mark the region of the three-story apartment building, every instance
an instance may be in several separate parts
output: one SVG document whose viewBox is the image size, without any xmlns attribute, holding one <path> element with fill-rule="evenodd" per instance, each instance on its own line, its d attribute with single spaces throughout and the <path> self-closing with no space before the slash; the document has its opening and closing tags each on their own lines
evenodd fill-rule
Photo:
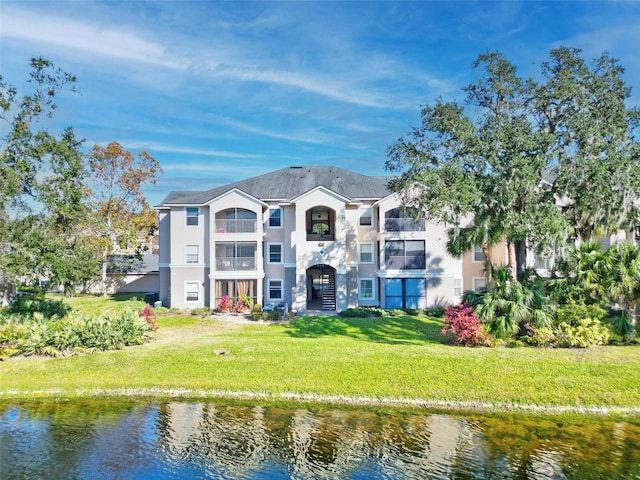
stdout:
<svg viewBox="0 0 640 480">
<path fill-rule="evenodd" d="M 378 306 L 386 308 L 423 307 L 435 304 L 456 303 L 462 293 L 462 261 L 449 256 L 446 251 L 446 226 L 415 221 L 406 214 L 396 195 L 388 190 L 386 177 L 369 176 L 334 167 L 305 167 L 286 168 L 205 191 L 171 192 L 159 206 L 159 251 L 160 299 L 163 305 L 182 308 L 217 307 L 222 296 L 246 295 L 257 303 L 286 302 L 291 310 L 302 313 L 312 310 L 341 310 L 357 306 Z"/>
</svg>

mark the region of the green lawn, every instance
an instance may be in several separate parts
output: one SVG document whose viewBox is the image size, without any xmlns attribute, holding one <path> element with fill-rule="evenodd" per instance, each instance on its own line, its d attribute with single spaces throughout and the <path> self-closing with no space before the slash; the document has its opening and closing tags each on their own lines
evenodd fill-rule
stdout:
<svg viewBox="0 0 640 480">
<path fill-rule="evenodd" d="M 41 396 L 66 397 L 95 394 L 95 390 L 105 390 L 112 394 L 125 389 L 153 389 L 156 394 L 181 390 L 188 392 L 205 391 L 216 397 L 220 391 L 250 392 L 277 397 L 285 392 L 306 395 L 406 399 L 453 402 L 475 402 L 503 406 L 507 404 L 552 406 L 640 408 L 640 346 L 612 346 L 587 349 L 487 348 L 467 348 L 441 344 L 441 320 L 413 316 L 361 319 L 349 319 L 338 317 L 301 317 L 288 324 L 237 323 L 193 316 L 159 318 L 159 329 L 151 343 L 122 350 L 61 359 L 39 358 L 15 359 L 0 363 L 0 397 L 18 399 Z M 95 300 L 73 300 L 83 308 L 102 308 L 104 304 Z"/>
</svg>

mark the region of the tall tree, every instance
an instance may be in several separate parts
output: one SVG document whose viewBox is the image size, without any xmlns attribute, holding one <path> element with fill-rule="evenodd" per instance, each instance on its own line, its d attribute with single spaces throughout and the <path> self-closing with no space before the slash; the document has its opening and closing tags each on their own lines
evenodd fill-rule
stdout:
<svg viewBox="0 0 640 480">
<path fill-rule="evenodd" d="M 555 177 L 553 187 L 555 194 L 563 199 L 563 212 L 573 229 L 573 237 L 579 240 L 590 240 L 596 235 L 610 235 L 621 229 L 635 230 L 638 224 L 640 208 L 640 151 L 637 139 L 640 111 L 636 108 L 628 108 L 626 104 L 631 94 L 622 77 L 624 70 L 617 61 L 605 53 L 590 63 L 581 58 L 579 50 L 562 47 L 551 51 L 549 60 L 542 64 L 543 82 L 532 86 L 532 101 L 539 128 L 553 136 L 554 142 L 550 154 Z"/>
<path fill-rule="evenodd" d="M 70 254 L 76 242 L 76 227 L 83 214 L 82 181 L 86 174 L 81 151 L 82 142 L 76 139 L 72 128 L 67 128 L 57 137 L 40 126 L 41 120 L 52 116 L 56 108 L 56 98 L 64 90 L 75 90 L 76 78 L 55 67 L 52 62 L 42 58 L 33 58 L 31 62 L 30 84 L 34 90 L 21 96 L 16 88 L 6 84 L 0 76 L 0 121 L 3 125 L 0 152 L 0 279 L 2 294 L 1 303 L 7 300 L 7 283 L 18 278 L 36 283 L 41 275 L 56 281 L 61 271 L 75 270 L 77 266 L 70 267 L 69 262 L 75 265 L 76 257 Z M 55 264 L 47 263 L 50 257 L 57 258 Z"/>
<path fill-rule="evenodd" d="M 107 271 L 109 255 L 121 252 L 139 252 L 143 250 L 147 239 L 154 234 L 157 227 L 157 216 L 147 202 L 141 187 L 147 183 L 156 183 L 157 175 L 163 171 L 156 159 L 143 150 L 137 157 L 116 142 L 112 142 L 106 147 L 94 146 L 88 157 L 91 176 L 88 180 L 88 205 L 90 213 L 86 226 L 86 231 L 100 249 L 102 266 L 102 276 L 101 289 L 104 296 L 107 292 Z"/>
<path fill-rule="evenodd" d="M 460 253 L 473 242 L 487 251 L 493 242 L 505 241 L 509 248 L 509 262 L 519 277 L 525 271 L 528 246 L 539 252 L 551 251 L 554 245 L 571 237 L 590 238 L 597 233 L 609 233 L 638 225 L 640 189 L 640 148 L 634 136 L 638 125 L 638 111 L 624 106 L 629 93 L 621 77 L 623 69 L 605 54 L 589 66 L 579 55 L 579 50 L 562 48 L 551 51 L 550 60 L 542 65 L 543 83 L 519 77 L 514 66 L 499 53 L 480 54 L 473 66 L 483 72 L 478 80 L 465 88 L 468 115 L 459 103 L 438 101 L 422 109 L 422 125 L 411 132 L 408 140 L 401 138 L 388 148 L 387 170 L 400 173 L 390 184 L 391 189 L 399 193 L 406 204 L 416 207 L 429 219 L 453 224 L 450 234 L 450 252 Z M 466 214 L 476 219 L 470 226 L 459 223 Z"/>
<path fill-rule="evenodd" d="M 485 70 L 479 80 L 465 88 L 466 101 L 475 116 L 465 116 L 464 108 L 455 102 L 438 102 L 422 109 L 422 126 L 413 130 L 409 141 L 399 140 L 388 149 L 387 169 L 401 174 L 390 182 L 391 189 L 400 193 L 405 203 L 418 208 L 429 219 L 455 225 L 450 234 L 453 239 L 457 237 L 478 243 L 486 252 L 496 241 L 506 241 L 509 248 L 509 262 L 518 276 L 526 269 L 526 241 L 540 247 L 553 243 L 565 226 L 563 220 L 553 205 L 553 194 L 542 182 L 548 165 L 546 153 L 552 141 L 550 136 L 533 125 L 527 101 L 528 85 L 516 74 L 516 68 L 499 53 L 480 55 L 473 66 Z M 477 220 L 460 236 L 461 219 L 469 214 Z"/>
</svg>

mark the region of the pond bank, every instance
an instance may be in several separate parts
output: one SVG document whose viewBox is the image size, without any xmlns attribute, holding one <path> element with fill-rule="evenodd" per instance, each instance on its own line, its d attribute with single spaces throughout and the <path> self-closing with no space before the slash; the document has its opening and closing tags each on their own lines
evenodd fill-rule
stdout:
<svg viewBox="0 0 640 480">
<path fill-rule="evenodd" d="M 543 405 L 476 401 L 462 401 L 417 399 L 361 397 L 342 395 L 330 395 L 308 394 L 293 392 L 272 393 L 262 392 L 212 390 L 141 388 L 127 388 L 125 389 L 104 389 L 65 391 L 59 390 L 15 391 L 0 392 L 0 400 L 60 399 L 99 398 L 133 398 L 161 400 L 186 400 L 191 401 L 214 400 L 261 402 L 271 403 L 316 404 L 334 406 L 351 406 L 369 408 L 383 408 L 490 414 L 505 413 L 555 415 L 571 414 L 575 415 L 613 417 L 640 417 L 640 407 L 605 406 Z"/>
</svg>

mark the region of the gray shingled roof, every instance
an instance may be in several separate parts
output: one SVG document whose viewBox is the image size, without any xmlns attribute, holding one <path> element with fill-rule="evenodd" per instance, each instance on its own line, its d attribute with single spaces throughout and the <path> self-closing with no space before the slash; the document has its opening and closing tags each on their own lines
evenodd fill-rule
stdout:
<svg viewBox="0 0 640 480">
<path fill-rule="evenodd" d="M 391 193 L 386 187 L 389 177 L 371 176 L 364 175 L 336 167 L 305 166 L 301 167 L 288 167 L 269 173 L 218 187 L 205 191 L 171 191 L 160 205 L 181 204 L 204 204 L 217 197 L 233 189 L 237 189 L 261 200 L 267 200 L 288 201 L 319 186 L 322 186 L 352 200 L 378 198 L 383 198 Z"/>
</svg>

